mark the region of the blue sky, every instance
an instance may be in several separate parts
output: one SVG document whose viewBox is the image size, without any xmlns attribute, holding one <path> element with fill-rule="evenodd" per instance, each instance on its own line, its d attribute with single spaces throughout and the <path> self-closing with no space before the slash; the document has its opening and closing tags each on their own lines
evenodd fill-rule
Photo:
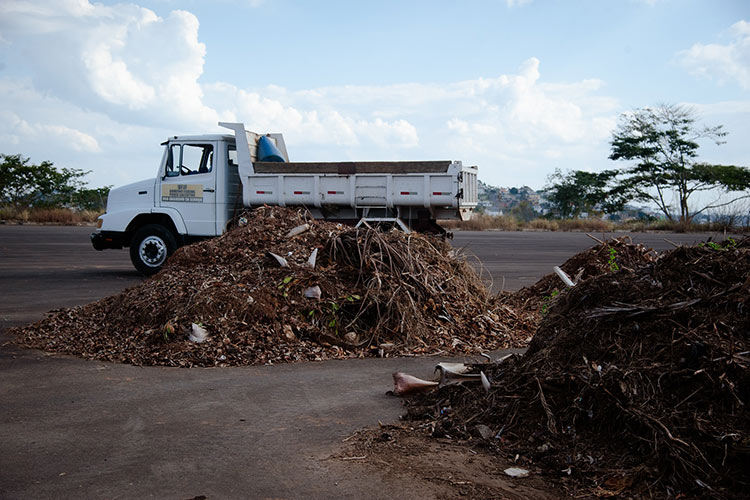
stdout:
<svg viewBox="0 0 750 500">
<path fill-rule="evenodd" d="M 450 2 L 432 1 L 373 2 L 262 0 L 91 2 L 84 0 L 29 1 L 5 0 L 0 4 L 0 152 L 53 161 L 56 165 L 91 170 L 90 185 L 122 184 L 155 175 L 162 141 L 167 135 L 219 132 L 217 120 L 242 121 L 256 132 L 283 132 L 293 161 L 456 159 L 479 166 L 480 179 L 495 185 L 541 187 L 554 168 L 597 170 L 610 168 L 608 140 L 621 112 L 666 102 L 692 105 L 707 125 L 724 124 L 729 133 L 726 146 L 704 145 L 704 161 L 750 165 L 750 1 L 622 0 L 575 1 L 511 0 Z"/>
</svg>

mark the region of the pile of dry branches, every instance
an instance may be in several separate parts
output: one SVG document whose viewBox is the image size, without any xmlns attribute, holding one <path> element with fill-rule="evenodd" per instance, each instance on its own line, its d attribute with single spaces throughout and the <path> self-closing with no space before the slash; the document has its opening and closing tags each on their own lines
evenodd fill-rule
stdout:
<svg viewBox="0 0 750 500">
<path fill-rule="evenodd" d="M 482 350 L 518 346 L 529 337 L 528 332 L 516 333 L 504 327 L 503 308 L 497 309 L 485 286 L 470 266 L 442 240 L 395 231 L 385 233 L 367 228 L 358 229 L 310 219 L 293 209 L 263 207 L 243 216 L 243 223 L 223 236 L 179 249 L 161 273 L 122 293 L 85 306 L 60 311 L 35 324 L 15 330 L 18 342 L 30 347 L 112 361 L 179 366 L 237 365 L 358 356 L 377 353 L 383 343 L 391 354 L 477 353 Z M 196 328 L 208 335 L 203 343 L 189 340 Z M 289 236 L 295 227 L 301 233 Z"/>
<path fill-rule="evenodd" d="M 593 494 L 604 497 L 626 492 L 657 497 L 680 495 L 737 499 L 750 497 L 750 412 L 746 409 L 750 401 L 750 239 L 674 249 L 651 263 L 596 276 L 561 294 L 545 316 L 525 356 L 494 365 L 480 366 L 494 382 L 488 395 L 470 388 L 447 388 L 412 405 L 411 415 L 434 419 L 439 432 L 468 437 L 473 426 L 484 423 L 497 435 L 491 444 L 554 475 L 580 480 Z"/>
<path fill-rule="evenodd" d="M 604 241 L 592 237 L 598 244 L 571 257 L 559 267 L 570 277 L 577 282 L 621 270 L 630 270 L 655 260 L 657 256 L 655 251 L 641 244 L 633 244 L 630 237 L 624 236 Z M 553 305 L 566 287 L 557 274 L 553 272 L 544 276 L 533 285 L 523 288 L 516 292 L 501 292 L 495 299 L 495 311 L 503 311 L 501 315 L 504 319 L 503 325 L 520 335 L 524 331 L 530 339 L 534 335 L 539 336 L 538 327 L 545 314 Z"/>
</svg>

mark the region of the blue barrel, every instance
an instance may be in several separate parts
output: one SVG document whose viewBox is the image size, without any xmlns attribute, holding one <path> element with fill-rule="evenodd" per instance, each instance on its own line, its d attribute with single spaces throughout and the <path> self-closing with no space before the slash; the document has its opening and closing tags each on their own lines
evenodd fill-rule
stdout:
<svg viewBox="0 0 750 500">
<path fill-rule="evenodd" d="M 261 136 L 258 141 L 257 159 L 261 162 L 286 162 L 282 154 L 273 141 L 268 136 Z"/>
</svg>

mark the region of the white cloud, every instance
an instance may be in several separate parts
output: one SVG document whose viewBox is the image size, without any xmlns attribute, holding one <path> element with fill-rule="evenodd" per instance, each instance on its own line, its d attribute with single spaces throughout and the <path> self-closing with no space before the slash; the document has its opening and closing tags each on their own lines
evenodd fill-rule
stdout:
<svg viewBox="0 0 750 500">
<path fill-rule="evenodd" d="M 507 6 L 511 8 L 524 5 L 531 3 L 532 0 L 506 0 L 506 2 Z"/>
<path fill-rule="evenodd" d="M 256 91 L 252 101 L 255 107 L 245 107 L 239 114 L 246 122 L 279 123 L 286 120 L 287 145 L 303 145 L 298 150 L 310 161 L 321 151 L 316 146 L 325 143 L 341 145 L 338 154 L 361 159 L 403 158 L 408 159 L 442 158 L 459 159 L 480 165 L 483 179 L 494 179 L 497 183 L 505 175 L 524 175 L 527 183 L 539 185 L 551 167 L 551 159 L 558 162 L 554 166 L 586 167 L 594 168 L 606 162 L 606 141 L 616 122 L 618 103 L 614 98 L 598 95 L 605 86 L 600 80 L 587 80 L 571 83 L 547 83 L 542 81 L 539 60 L 532 58 L 522 64 L 516 73 L 438 85 L 415 83 L 380 86 L 341 86 L 292 91 L 276 86 Z M 334 113 L 340 122 L 323 124 L 321 118 Z M 309 118 L 314 110 L 317 121 Z M 226 97 L 216 101 L 227 102 Z"/>
<path fill-rule="evenodd" d="M 724 84 L 730 81 L 736 82 L 744 89 L 750 89 L 750 22 L 742 20 L 733 25 L 729 30 L 729 34 L 733 39 L 726 44 L 706 44 L 696 43 L 690 49 L 678 52 L 678 61 L 691 73 L 701 77 L 718 80 L 719 84 Z"/>
<path fill-rule="evenodd" d="M 94 171 L 88 180 L 94 186 L 115 184 L 119 185 L 154 174 L 160 154 L 159 142 L 171 131 L 129 125 L 117 122 L 104 114 L 87 110 L 53 96 L 48 92 L 43 93 L 34 89 L 31 82 L 0 77 L 0 153 L 11 154 L 21 154 L 35 162 L 48 160 L 59 166 Z"/>
<path fill-rule="evenodd" d="M 11 144 L 20 144 L 29 140 L 38 141 L 44 141 L 51 145 L 55 144 L 59 147 L 79 152 L 96 153 L 101 151 L 97 140 L 90 135 L 81 131 L 64 125 L 43 123 L 29 123 L 14 112 L 8 110 L 0 112 L 1 125 L 0 130 L 1 136 Z"/>
<path fill-rule="evenodd" d="M 88 134 L 66 126 L 60 125 L 39 125 L 40 133 L 48 133 L 61 141 L 69 143 L 70 147 L 76 151 L 95 153 L 101 151 L 97 140 Z"/>
<path fill-rule="evenodd" d="M 456 133 L 473 134 L 478 131 L 503 136 L 518 134 L 533 142 L 570 142 L 591 138 L 597 139 L 609 133 L 609 127 L 602 127 L 603 123 L 614 125 L 613 111 L 617 104 L 614 99 L 595 95 L 604 86 L 600 80 L 590 80 L 569 84 L 556 84 L 540 83 L 539 61 L 534 57 L 523 63 L 517 74 L 504 75 L 494 78 L 483 78 L 442 85 L 413 83 L 378 87 L 356 86 L 328 87 L 295 92 L 290 92 L 277 86 L 258 91 L 271 96 L 276 103 L 283 102 L 297 110 L 306 108 L 327 111 L 335 104 L 338 110 L 347 110 L 349 115 L 364 115 L 387 119 L 407 119 L 412 126 L 417 122 L 432 122 L 431 128 Z"/>
<path fill-rule="evenodd" d="M 358 134 L 371 140 L 379 147 L 384 149 L 391 148 L 410 148 L 418 146 L 419 141 L 417 131 L 415 127 L 407 121 L 402 119 L 391 122 L 387 122 L 377 117 L 374 121 L 370 121 L 364 120 L 356 122 L 355 129 Z"/>
<path fill-rule="evenodd" d="M 198 20 L 192 13 L 176 10 L 163 19 L 150 10 L 130 4 L 101 5 L 79 0 L 29 2 L 6 0 L 0 6 L 0 30 L 8 43 L 5 49 L 25 56 L 18 63 L 28 65 L 36 89 L 50 92 L 82 107 L 117 114 L 120 120 L 135 123 L 167 124 L 178 118 L 184 123 L 206 126 L 217 121 L 217 114 L 201 104 L 202 92 L 198 79 L 203 71 L 205 46 L 198 41 Z"/>
<path fill-rule="evenodd" d="M 281 88 L 275 88 L 276 98 L 262 97 L 259 92 L 244 90 L 225 83 L 219 83 L 205 86 L 207 101 L 219 106 L 231 103 L 231 108 L 222 112 L 230 119 L 238 119 L 244 121 L 247 128 L 261 132 L 282 131 L 285 135 L 287 142 L 299 145 L 314 144 L 328 144 L 332 146 L 356 147 L 368 142 L 381 146 L 404 148 L 415 147 L 418 142 L 416 129 L 404 119 L 388 120 L 378 117 L 363 119 L 352 113 L 343 114 L 329 103 L 325 105 L 317 97 L 312 103 L 301 100 L 290 99 L 290 94 Z M 305 96 L 321 95 L 321 91 L 304 91 L 299 94 Z"/>
</svg>

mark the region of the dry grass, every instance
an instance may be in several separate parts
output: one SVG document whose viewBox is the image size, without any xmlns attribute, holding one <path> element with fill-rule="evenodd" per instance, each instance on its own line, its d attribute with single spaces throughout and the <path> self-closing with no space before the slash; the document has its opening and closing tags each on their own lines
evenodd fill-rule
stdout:
<svg viewBox="0 0 750 500">
<path fill-rule="evenodd" d="M 560 221 L 547 219 L 538 218 L 533 220 L 528 223 L 528 227 L 532 229 L 540 230 L 553 231 L 560 231 Z"/>
<path fill-rule="evenodd" d="M 96 222 L 99 216 L 103 213 L 99 211 L 87 210 L 83 210 L 77 213 L 79 213 L 79 214 L 85 222 Z"/>
<path fill-rule="evenodd" d="M 667 220 L 648 221 L 638 220 L 631 220 L 627 221 L 616 223 L 616 229 L 621 230 L 625 230 L 634 232 L 657 231 L 661 231 L 677 233 L 690 232 L 698 232 L 706 230 L 708 228 L 697 224 L 692 224 L 688 227 L 681 223 L 671 222 Z"/>
<path fill-rule="evenodd" d="M 612 232 L 615 228 L 613 223 L 599 219 L 577 219 L 555 220 L 538 218 L 528 222 L 520 221 L 512 216 L 491 216 L 483 214 L 475 214 L 470 221 L 460 221 L 452 220 L 440 221 L 440 225 L 449 230 L 459 229 L 464 230 L 485 230 L 494 229 L 511 231 L 515 230 L 530 229 L 552 231 L 579 231 Z"/>
<path fill-rule="evenodd" d="M 87 210 L 76 211 L 65 208 L 42 208 L 20 209 L 8 205 L 0 207 L 0 220 L 15 222 L 66 225 L 72 225 L 95 222 L 101 213 Z"/>
<path fill-rule="evenodd" d="M 739 234 L 750 233 L 750 227 L 735 226 L 731 228 L 716 223 L 708 224 L 693 223 L 686 225 L 682 223 L 663 220 L 652 221 L 634 220 L 619 222 L 608 221 L 597 218 L 575 219 L 548 219 L 538 218 L 526 223 L 511 216 L 491 216 L 483 214 L 475 214 L 470 221 L 445 220 L 438 223 L 448 230 L 505 230 L 512 231 L 528 229 L 544 231 L 581 231 L 603 233 L 617 231 L 644 232 L 649 231 L 659 231 L 676 233 L 697 232 L 731 232 Z"/>
<path fill-rule="evenodd" d="M 594 218 L 588 218 L 586 219 L 564 219 L 559 221 L 560 230 L 567 231 L 584 231 L 607 232 L 613 231 L 615 226 L 612 222 Z"/>
<path fill-rule="evenodd" d="M 615 226 L 617 230 L 626 230 L 634 232 L 659 231 L 678 233 L 709 232 L 729 232 L 742 234 L 750 232 L 750 227 L 744 227 L 741 225 L 731 225 L 714 222 L 712 223 L 694 223 L 686 224 L 679 222 L 664 220 L 649 222 L 633 220 L 619 223 Z"/>
<path fill-rule="evenodd" d="M 492 216 L 484 214 L 474 214 L 469 221 L 448 220 L 440 221 L 440 225 L 449 230 L 457 229 L 468 230 L 482 230 L 497 229 L 510 231 L 519 229 L 519 222 L 515 217 L 509 216 Z"/>
<path fill-rule="evenodd" d="M 649 222 L 641 220 L 630 220 L 616 223 L 616 229 L 618 230 L 634 232 L 644 232 L 650 229 Z"/>
</svg>

